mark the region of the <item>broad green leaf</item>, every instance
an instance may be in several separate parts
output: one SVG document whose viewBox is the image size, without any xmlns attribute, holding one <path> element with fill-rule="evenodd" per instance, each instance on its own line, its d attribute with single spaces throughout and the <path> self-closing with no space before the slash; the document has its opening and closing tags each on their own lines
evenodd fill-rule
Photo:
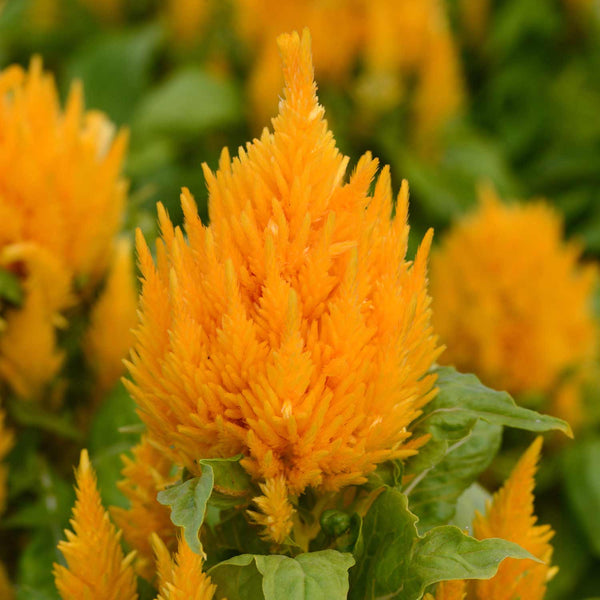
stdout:
<svg viewBox="0 0 600 600">
<path fill-rule="evenodd" d="M 500 564 L 506 557 L 537 560 L 528 552 L 513 542 L 497 538 L 477 540 L 467 535 L 456 527 L 447 525 L 432 529 L 422 538 L 418 540 L 414 550 L 407 579 L 401 592 L 397 597 L 401 600 L 411 600 L 420 598 L 426 587 L 440 581 L 462 579 L 489 579 L 495 575 Z"/>
<path fill-rule="evenodd" d="M 565 452 L 563 462 L 563 474 L 566 486 L 567 497 L 574 514 L 587 538 L 593 552 L 598 558 L 600 554 L 600 506 L 600 452 L 600 438 L 584 440 L 572 446 Z"/>
<path fill-rule="evenodd" d="M 263 576 L 263 589 L 265 600 L 343 600 L 347 598 L 349 586 L 348 577 L 348 569 L 355 563 L 352 555 L 331 550 L 314 552 L 301 554 L 295 558 L 274 555 L 266 556 L 255 556 L 256 566 Z"/>
<path fill-rule="evenodd" d="M 46 528 L 36 530 L 23 550 L 19 553 L 16 578 L 17 590 L 17 600 L 28 600 L 33 599 L 46 600 L 59 600 L 59 596 L 56 590 L 52 573 L 52 565 L 56 562 L 61 562 L 62 556 L 56 547 L 62 536 L 62 532 L 54 532 Z"/>
<path fill-rule="evenodd" d="M 388 489 L 380 494 L 365 517 L 362 532 L 364 546 L 362 552 L 356 556 L 357 564 L 351 571 L 351 585 L 349 599 L 354 600 L 375 600 L 379 599 L 416 600 L 420 599 L 426 587 L 439 581 L 465 578 L 484 579 L 492 576 L 503 559 L 508 557 L 521 558 L 531 558 L 530 554 L 518 546 L 504 540 L 494 539 L 479 541 L 466 535 L 453 525 L 434 528 L 423 537 L 419 537 L 416 527 L 417 518 L 409 510 L 406 496 L 396 490 Z"/>
<path fill-rule="evenodd" d="M 251 478 L 239 463 L 243 456 L 241 454 L 234 457 L 223 459 L 204 459 L 197 461 L 203 466 L 207 465 L 211 467 L 214 475 L 214 480 L 213 491 L 209 502 L 220 508 L 229 508 L 246 504 L 250 501 L 251 497 L 255 495 Z"/>
<path fill-rule="evenodd" d="M 20 306 L 23 300 L 23 292 L 21 284 L 17 276 L 9 271 L 0 268 L 0 299 L 5 300 L 15 305 Z"/>
<path fill-rule="evenodd" d="M 226 598 L 230 600 L 344 600 L 348 593 L 348 569 L 354 564 L 354 560 L 350 554 L 338 552 L 334 550 L 324 550 L 316 552 L 301 554 L 295 558 L 279 555 L 242 555 L 219 564 L 210 569 L 209 573 L 213 582 L 217 584 L 217 599 Z"/>
<path fill-rule="evenodd" d="M 441 409 L 445 412 L 463 412 L 468 415 L 499 425 L 536 432 L 544 432 L 552 430 L 559 430 L 572 438 L 572 432 L 570 426 L 565 421 L 518 406 L 507 392 L 496 391 L 483 385 L 475 375 L 458 373 L 455 369 L 448 367 L 441 367 L 434 370 L 438 374 L 437 385 L 439 389 L 438 396 L 443 398 L 444 404 Z M 429 415 L 435 414 L 431 411 Z"/>
<path fill-rule="evenodd" d="M 259 571 L 252 555 L 244 554 L 235 557 L 220 563 L 211 568 L 208 572 L 212 581 L 217 587 L 215 595 L 215 600 L 221 600 L 226 598 L 228 600 L 266 600 L 262 588 L 263 576 Z"/>
<path fill-rule="evenodd" d="M 176 135 L 188 137 L 200 134 L 212 129 L 234 123 L 239 120 L 242 114 L 237 90 L 231 81 L 220 79 L 198 67 L 185 67 L 172 74 L 170 78 L 146 96 L 136 115 L 133 127 L 135 132 L 144 137 L 155 135 Z"/>
<path fill-rule="evenodd" d="M 213 488 L 214 480 L 213 469 L 208 465 L 204 465 L 201 476 L 194 478 L 161 491 L 157 497 L 158 502 L 171 508 L 171 520 L 175 525 L 183 528 L 185 540 L 193 551 L 199 554 L 204 554 L 199 538 L 199 532 L 203 522 L 207 504 Z"/>
<path fill-rule="evenodd" d="M 564 421 L 517 406 L 507 392 L 499 392 L 486 387 L 473 375 L 463 375 L 450 367 L 436 368 L 438 392 L 437 397 L 424 408 L 424 415 L 415 423 L 414 436 L 429 435 L 430 440 L 415 457 L 406 462 L 406 474 L 412 476 L 404 490 L 410 497 L 411 509 L 419 518 L 419 531 L 425 531 L 434 526 L 447 523 L 454 515 L 456 502 L 459 497 L 489 465 L 500 448 L 502 425 L 533 431 L 559 429 L 570 435 L 570 428 Z"/>
</svg>

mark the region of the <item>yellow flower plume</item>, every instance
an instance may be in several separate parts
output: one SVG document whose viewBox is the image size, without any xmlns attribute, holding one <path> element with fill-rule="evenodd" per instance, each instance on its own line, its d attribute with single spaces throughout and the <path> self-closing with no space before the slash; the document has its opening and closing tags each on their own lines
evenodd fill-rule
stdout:
<svg viewBox="0 0 600 600">
<path fill-rule="evenodd" d="M 53 78 L 42 71 L 41 59 L 34 58 L 28 71 L 14 65 L 0 72 L 0 256 L 0 267 L 20 279 L 24 294 L 22 306 L 3 306 L 0 339 L 0 375 L 20 396 L 37 397 L 43 386 L 56 375 L 62 364 L 63 356 L 56 346 L 56 328 L 67 326 L 61 313 L 78 301 L 77 295 L 85 296 L 103 277 L 122 215 L 126 186 L 119 173 L 126 145 L 126 133 L 121 133 L 113 139 L 113 127 L 103 115 L 94 111 L 85 112 L 81 86 L 77 84 L 72 87 L 63 112 Z"/>
<path fill-rule="evenodd" d="M 124 369 L 123 361 L 134 342 L 133 330 L 137 321 L 137 294 L 131 245 L 126 239 L 116 242 L 111 266 L 102 292 L 91 311 L 89 328 L 86 338 L 86 355 L 95 372 L 98 387 L 102 392 L 110 389 L 120 377 Z"/>
<path fill-rule="evenodd" d="M 178 549 L 175 559 L 171 560 L 168 550 L 156 535 L 152 539 L 157 559 L 157 569 L 159 576 L 158 588 L 160 592 L 156 600 L 212 600 L 216 589 L 209 576 L 202 572 L 203 562 L 202 557 L 191 550 L 183 538 L 179 539 Z"/>
<path fill-rule="evenodd" d="M 247 511 L 249 515 L 256 524 L 264 527 L 264 531 L 263 535 L 267 540 L 271 540 L 278 544 L 282 544 L 290 533 L 293 526 L 293 521 L 294 509 L 289 501 L 286 481 L 280 476 L 260 485 L 263 495 L 253 499 L 254 504 L 258 507 L 258 511 L 251 510 Z"/>
<path fill-rule="evenodd" d="M 362 157 L 348 183 L 343 182 L 349 160 L 338 152 L 317 99 L 311 57 L 309 32 L 280 36 L 285 84 L 284 96 L 272 133 L 267 130 L 232 161 L 224 149 L 216 174 L 204 167 L 209 190 L 210 227 L 203 226 L 188 190 L 182 194 L 187 240 L 159 204 L 162 238 L 157 244 L 156 266 L 140 233 L 137 243 L 143 279 L 141 318 L 129 367 L 134 381 L 129 384 L 152 443 L 179 464 L 198 474 L 197 458 L 244 454 L 243 466 L 257 481 L 283 477 L 290 494 L 300 494 L 308 485 L 330 491 L 361 482 L 382 461 L 416 453 L 404 445 L 410 434 L 407 428 L 435 393 L 434 376 L 426 374 L 439 353 L 430 322 L 430 302 L 427 292 L 427 260 L 432 234 L 428 232 L 413 263 L 406 261 L 408 185 L 402 184 L 394 216 L 389 168 L 382 169 L 371 197 L 368 193 L 378 165 L 369 153 Z"/>
<path fill-rule="evenodd" d="M 124 468 L 122 472 L 124 479 L 118 483 L 118 487 L 130 503 L 129 509 L 111 507 L 111 514 L 118 527 L 122 530 L 126 543 L 137 552 L 135 564 L 136 572 L 150 581 L 154 576 L 154 555 L 151 540 L 152 535 L 156 535 L 172 550 L 176 545 L 176 531 L 170 519 L 170 508 L 162 505 L 157 500 L 157 494 L 168 486 L 174 484 L 180 475 L 170 476 L 172 463 L 149 443 L 145 436 L 141 441 L 132 451 L 133 459 L 123 454 Z"/>
<path fill-rule="evenodd" d="M 477 513 L 473 523 L 474 536 L 479 539 L 502 538 L 518 544 L 543 562 L 536 562 L 530 559 L 505 559 L 501 564 L 496 575 L 488 580 L 473 581 L 472 585 L 478 600 L 517 600 L 525 598 L 529 600 L 542 600 L 545 594 L 547 582 L 553 575 L 556 569 L 551 567 L 552 548 L 549 542 L 554 533 L 549 525 L 536 525 L 537 518 L 534 513 L 534 479 L 543 439 L 539 436 L 522 456 L 501 490 L 495 494 L 492 502 L 487 508 L 485 517 Z"/>
<path fill-rule="evenodd" d="M 132 565 L 134 553 L 124 556 L 120 543 L 121 534 L 110 521 L 108 514 L 103 508 L 97 487 L 96 476 L 91 465 L 87 451 L 83 450 L 81 454 L 80 463 L 76 473 L 76 501 L 71 522 L 73 532 L 65 530 L 67 541 L 61 541 L 58 546 L 66 560 L 68 566 L 54 564 L 54 572 L 56 585 L 62 600 L 137 600 L 136 581 Z"/>
<path fill-rule="evenodd" d="M 479 209 L 455 225 L 432 256 L 431 287 L 435 330 L 447 347 L 441 361 L 453 364 L 460 370 L 476 373 L 487 385 L 516 394 L 527 392 L 551 392 L 568 369 L 593 361 L 596 354 L 596 326 L 592 313 L 591 301 L 596 272 L 594 268 L 578 265 L 580 250 L 576 245 L 563 242 L 561 218 L 550 206 L 540 202 L 523 205 L 504 205 L 491 189 L 484 189 Z"/>
</svg>

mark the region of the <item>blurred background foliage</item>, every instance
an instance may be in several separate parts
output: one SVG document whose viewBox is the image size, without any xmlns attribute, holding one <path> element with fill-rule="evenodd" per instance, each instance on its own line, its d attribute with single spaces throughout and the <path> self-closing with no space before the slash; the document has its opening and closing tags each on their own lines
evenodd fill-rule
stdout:
<svg viewBox="0 0 600 600">
<path fill-rule="evenodd" d="M 35 53 L 43 57 L 44 67 L 54 74 L 64 99 L 74 78 L 83 81 L 87 107 L 104 111 L 116 125 L 130 128 L 130 147 L 125 167 L 130 189 L 124 231 L 130 235 L 139 226 L 149 240 L 156 236 L 155 203 L 163 201 L 175 223 L 182 221 L 178 195 L 182 186 L 191 188 L 203 219 L 208 219 L 202 161 L 215 169 L 222 146 L 234 150 L 258 134 L 267 121 L 258 122 L 257 113 L 274 115 L 274 107 L 260 105 L 261 92 L 278 86 L 268 73 L 269 53 L 276 49 L 273 33 L 311 25 L 321 99 L 340 148 L 354 163 L 366 149 L 391 166 L 396 189 L 404 177 L 410 182 L 412 241 L 420 240 L 427 227 L 434 226 L 438 236 L 453 220 L 476 204 L 478 183 L 489 180 L 503 198 L 527 199 L 541 197 L 555 204 L 564 216 L 567 235 L 581 240 L 588 261 L 600 256 L 600 3 L 589 0 L 452 0 L 427 2 L 383 0 L 329 0 L 325 21 L 308 12 L 284 11 L 285 2 L 238 0 L 4 0 L 0 14 L 0 68 L 18 62 L 26 67 Z M 19 599 L 55 599 L 50 564 L 58 558 L 55 547 L 68 520 L 73 500 L 71 469 L 79 446 L 86 444 L 94 459 L 106 504 L 119 505 L 124 501 L 116 486 L 122 453 L 136 440 L 140 428 L 130 399 L 120 384 L 98 409 L 86 434 L 61 416 L 12 410 L 11 417 L 23 427 L 9 456 L 9 509 L 0 523 L 0 553 L 19 586 Z M 555 445 L 542 462 L 538 513 L 556 529 L 556 562 L 561 568 L 550 589 L 549 598 L 574 600 L 597 595 L 600 588 L 600 437 L 597 426 L 598 392 L 590 391 L 590 427 L 576 444 Z M 525 444 L 519 439 L 509 439 L 488 483 L 496 486 Z M 388 23 L 388 37 L 382 41 L 367 28 L 375 23 Z M 431 23 L 420 12 L 427 3 L 437 16 Z M 345 53 L 344 67 L 331 64 L 337 53 Z M 319 48 L 328 68 L 319 69 Z M 427 115 L 442 115 L 428 123 Z"/>
</svg>

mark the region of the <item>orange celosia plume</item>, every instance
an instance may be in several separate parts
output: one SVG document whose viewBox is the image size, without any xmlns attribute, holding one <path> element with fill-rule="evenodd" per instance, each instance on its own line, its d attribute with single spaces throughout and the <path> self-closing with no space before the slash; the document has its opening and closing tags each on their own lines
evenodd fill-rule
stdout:
<svg viewBox="0 0 600 600">
<path fill-rule="evenodd" d="M 176 463 L 198 473 L 197 458 L 245 454 L 242 464 L 258 481 L 282 477 L 290 493 L 301 493 L 308 485 L 333 490 L 363 481 L 379 462 L 415 453 L 403 445 L 410 436 L 407 427 L 434 394 L 434 377 L 426 374 L 439 353 L 430 323 L 430 302 L 427 292 L 427 259 L 432 233 L 426 235 L 413 263 L 406 261 L 408 189 L 403 183 L 394 215 L 389 169 L 384 167 L 369 197 L 369 191 L 378 166 L 368 153 L 360 160 L 348 183 L 343 182 L 349 160 L 339 153 L 316 96 L 308 32 L 279 37 L 286 86 L 273 132 L 266 131 L 232 160 L 225 149 L 216 174 L 204 167 L 209 190 L 210 227 L 203 226 L 188 190 L 182 194 L 187 240 L 159 205 L 162 239 L 158 241 L 156 267 L 141 234 L 138 247 L 143 280 L 140 322 L 129 368 L 135 382 L 129 384 L 152 442 Z"/>
<path fill-rule="evenodd" d="M 72 306 L 103 277 L 121 219 L 126 187 L 119 174 L 126 144 L 126 136 L 123 132 L 113 140 L 113 127 L 101 113 L 84 111 L 81 86 L 73 85 L 63 112 L 53 79 L 42 71 L 41 61 L 35 58 L 27 72 L 17 65 L 0 72 L 0 269 L 7 271 L 20 280 L 24 297 L 20 307 L 9 303 L 2 307 L 2 331 L 0 335 L 0 376 L 18 395 L 34 398 L 62 366 L 63 356 L 56 343 L 56 329 L 67 325 L 61 313 Z"/>
<path fill-rule="evenodd" d="M 478 600 L 523 600 L 543 600 L 547 583 L 555 571 L 550 565 L 552 554 L 552 548 L 549 542 L 554 534 L 549 525 L 536 525 L 537 518 L 534 513 L 534 479 L 543 439 L 539 436 L 521 458 L 501 490 L 496 493 L 485 515 L 477 514 L 473 524 L 474 536 L 480 539 L 501 538 L 517 543 L 543 562 L 536 562 L 530 559 L 505 559 L 501 564 L 496 575 L 491 579 L 471 582 L 472 588 Z"/>
<path fill-rule="evenodd" d="M 157 569 L 159 576 L 158 588 L 160 592 L 156 600 L 212 600 L 216 589 L 209 576 L 202 572 L 203 562 L 202 557 L 191 550 L 183 538 L 179 540 L 178 551 L 173 561 L 170 557 L 167 549 L 158 537 L 154 537 L 153 542 L 157 559 Z"/>
<path fill-rule="evenodd" d="M 120 545 L 121 534 L 110 521 L 108 514 L 103 508 L 97 486 L 95 474 L 89 460 L 87 451 L 83 449 L 76 475 L 76 501 L 71 522 L 74 532 L 66 530 L 67 541 L 60 542 L 58 547 L 66 559 L 67 567 L 55 563 L 54 570 L 56 585 L 63 600 L 138 600 L 136 582 L 132 564 L 134 552 L 125 557 Z"/>
<path fill-rule="evenodd" d="M 443 362 L 453 364 L 461 370 L 476 373 L 487 385 L 516 394 L 531 392 L 551 392 L 567 370 L 595 360 L 597 329 L 592 311 L 591 300 L 596 278 L 596 268 L 579 265 L 580 248 L 562 240 L 562 220 L 550 206 L 540 202 L 523 205 L 504 205 L 491 189 L 483 189 L 479 209 L 455 225 L 432 256 L 431 287 L 434 306 L 434 326 L 448 349 L 442 357 Z"/>
<path fill-rule="evenodd" d="M 112 506 L 111 513 L 116 523 L 121 529 L 128 545 L 137 551 L 135 567 L 138 573 L 150 581 L 154 576 L 154 556 L 151 540 L 152 534 L 156 535 L 172 550 L 176 544 L 176 531 L 170 519 L 170 509 L 157 502 L 157 494 L 168 486 L 174 484 L 180 475 L 170 476 L 172 464 L 164 455 L 149 444 L 144 436 L 141 441 L 133 450 L 133 459 L 123 454 L 124 467 L 123 472 L 124 479 L 119 483 L 119 488 L 130 503 L 129 510 Z"/>
</svg>

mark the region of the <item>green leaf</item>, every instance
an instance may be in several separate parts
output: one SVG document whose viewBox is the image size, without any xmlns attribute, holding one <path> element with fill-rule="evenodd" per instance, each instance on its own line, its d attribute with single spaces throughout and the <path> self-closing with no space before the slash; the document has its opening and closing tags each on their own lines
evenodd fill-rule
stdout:
<svg viewBox="0 0 600 600">
<path fill-rule="evenodd" d="M 245 470 L 239 463 L 243 456 L 241 454 L 234 457 L 223 459 L 204 459 L 197 461 L 204 466 L 210 466 L 214 475 L 214 481 L 213 490 L 210 499 L 210 503 L 220 508 L 227 508 L 236 507 L 248 503 L 255 494 L 251 478 Z"/>
<path fill-rule="evenodd" d="M 17 276 L 8 270 L 0 268 L 0 299 L 5 300 L 17 306 L 21 306 L 23 299 L 23 292 L 21 284 Z"/>
<path fill-rule="evenodd" d="M 153 56 L 161 41 L 162 31 L 155 23 L 141 28 L 106 32 L 92 39 L 89 43 L 84 45 L 74 54 L 67 67 L 65 81 L 69 86 L 72 79 L 80 79 L 84 84 L 86 103 L 89 107 L 105 111 L 118 125 L 128 122 L 137 103 L 150 83 L 150 73 Z"/>
<path fill-rule="evenodd" d="M 462 531 L 472 534 L 472 525 L 476 512 L 483 514 L 486 512 L 486 503 L 492 499 L 492 495 L 487 490 L 477 483 L 473 483 L 470 487 L 465 490 L 458 499 L 456 504 L 455 513 L 450 524 L 454 525 Z"/>
<path fill-rule="evenodd" d="M 417 518 L 409 510 L 406 496 L 396 490 L 388 489 L 380 494 L 365 517 L 362 532 L 365 547 L 357 557 L 357 566 L 350 571 L 351 577 L 350 600 L 374 600 L 378 599 L 417 600 L 421 598 L 426 587 L 440 581 L 458 579 L 485 579 L 494 575 L 503 558 L 532 558 L 530 554 L 515 544 L 505 540 L 493 539 L 477 541 L 453 526 L 436 527 L 420 538 L 416 528 Z"/>
<path fill-rule="evenodd" d="M 598 516 L 600 512 L 600 471 L 597 467 L 600 463 L 600 438 L 591 438 L 572 446 L 565 452 L 563 460 L 563 475 L 565 480 L 567 497 L 574 514 L 587 538 L 592 551 L 596 556 L 600 558 L 600 520 Z"/>
<path fill-rule="evenodd" d="M 231 81 L 220 79 L 198 67 L 185 67 L 172 74 L 167 81 L 146 96 L 137 113 L 133 128 L 140 136 L 165 135 L 195 136 L 212 129 L 237 122 L 242 114 L 237 90 Z"/>
<path fill-rule="evenodd" d="M 204 520 L 207 503 L 213 489 L 214 479 L 213 470 L 210 465 L 204 465 L 202 475 L 171 487 L 160 492 L 157 497 L 158 502 L 167 506 L 171 506 L 171 520 L 175 525 L 183 528 L 185 540 L 193 551 L 199 554 L 204 554 L 199 538 L 199 532 Z"/>
<path fill-rule="evenodd" d="M 230 559 L 220 563 L 211 568 L 208 572 L 213 583 L 217 585 L 217 588 L 215 596 L 216 600 L 221 600 L 226 598 L 228 600 L 266 600 L 262 588 L 263 576 L 259 571 L 252 555 L 245 554 Z"/>
<path fill-rule="evenodd" d="M 93 418 L 90 429 L 89 439 L 87 444 L 93 464 L 97 474 L 99 486 L 103 500 L 106 506 L 127 506 L 127 501 L 117 486 L 117 482 L 121 479 L 121 473 L 123 465 L 121 456 L 132 448 L 139 440 L 139 433 L 132 431 L 125 433 L 121 430 L 138 427 L 141 423 L 135 409 L 135 403 L 120 381 L 103 401 Z"/>
<path fill-rule="evenodd" d="M 11 416 L 15 421 L 21 425 L 38 429 L 58 435 L 62 437 L 80 442 L 82 441 L 82 433 L 75 425 L 71 414 L 66 412 L 59 414 L 48 412 L 39 405 L 23 400 L 15 399 L 8 402 L 8 409 Z"/>
<path fill-rule="evenodd" d="M 415 423 L 414 436 L 430 435 L 430 440 L 417 455 L 406 462 L 405 473 L 412 476 L 403 492 L 410 496 L 411 509 L 419 518 L 419 530 L 423 532 L 434 526 L 447 523 L 454 515 L 456 502 L 460 496 L 490 464 L 500 447 L 503 425 L 533 431 L 559 429 L 570 435 L 570 428 L 564 421 L 517 406 L 508 393 L 493 390 L 485 386 L 473 375 L 463 375 L 450 367 L 436 368 L 438 392 L 437 397 L 424 408 L 424 415 Z"/>
<path fill-rule="evenodd" d="M 483 385 L 475 375 L 458 373 L 455 369 L 448 367 L 440 367 L 434 370 L 438 374 L 437 385 L 439 389 L 438 396 L 444 398 L 444 412 L 463 412 L 476 418 L 484 419 L 490 423 L 536 432 L 544 432 L 552 430 L 559 430 L 572 438 L 572 432 L 569 424 L 560 419 L 546 415 L 518 406 L 507 392 L 496 391 Z"/>
<path fill-rule="evenodd" d="M 354 564 L 354 560 L 350 554 L 338 552 L 334 550 L 325 550 L 316 552 L 301 554 L 295 558 L 279 555 L 242 555 L 218 564 L 209 571 L 212 581 L 217 584 L 217 599 L 226 598 L 230 600 L 344 600 L 348 593 L 348 569 Z"/>
</svg>

